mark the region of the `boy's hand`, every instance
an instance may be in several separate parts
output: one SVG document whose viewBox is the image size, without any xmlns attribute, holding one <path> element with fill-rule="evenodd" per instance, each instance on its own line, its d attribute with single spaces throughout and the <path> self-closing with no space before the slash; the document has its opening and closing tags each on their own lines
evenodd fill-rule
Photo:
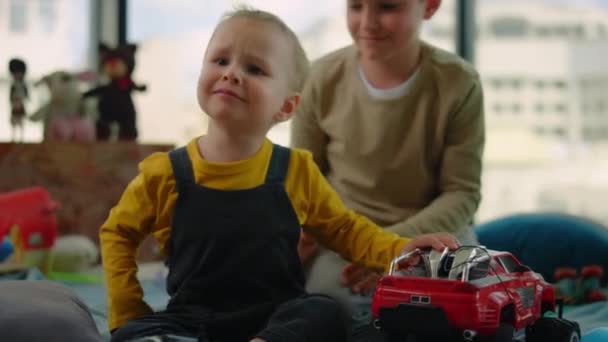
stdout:
<svg viewBox="0 0 608 342">
<path fill-rule="evenodd" d="M 430 234 L 426 234 L 415 237 L 402 248 L 401 254 L 409 253 L 417 248 L 424 249 L 429 247 L 438 251 L 443 251 L 446 247 L 452 250 L 458 249 L 460 245 L 457 239 L 452 235 L 448 233 L 434 233 Z M 419 261 L 419 256 L 416 255 L 400 263 L 401 266 L 410 265 L 416 265 Z"/>
<path fill-rule="evenodd" d="M 298 246 L 298 254 L 300 258 L 302 264 L 306 264 L 318 253 L 319 249 L 319 245 L 314 237 L 302 231 L 300 235 Z"/>
<path fill-rule="evenodd" d="M 342 270 L 341 278 L 340 279 L 342 286 L 350 288 L 353 293 L 362 294 L 367 294 L 376 284 L 382 274 L 375 270 L 354 264 L 355 263 L 348 263 Z"/>
<path fill-rule="evenodd" d="M 377 271 L 350 263 L 343 268 L 341 276 L 341 285 L 348 287 L 355 293 L 365 294 L 373 288 L 381 276 Z M 459 244 L 456 238 L 450 234 L 446 233 L 435 233 L 429 234 L 421 235 L 412 239 L 408 244 L 406 244 L 400 254 L 405 254 L 412 251 L 417 248 L 423 249 L 428 247 L 441 251 L 446 247 L 453 250 L 459 248 Z M 417 257 L 413 257 L 403 262 L 411 265 L 418 263 Z"/>
<path fill-rule="evenodd" d="M 404 247 L 401 253 L 404 254 L 412 251 L 417 248 L 423 249 L 429 247 L 438 251 L 442 251 L 446 246 L 451 250 L 457 249 L 460 245 L 457 239 L 452 235 L 448 233 L 433 233 L 431 234 L 426 234 L 418 236 L 409 241 Z"/>
</svg>

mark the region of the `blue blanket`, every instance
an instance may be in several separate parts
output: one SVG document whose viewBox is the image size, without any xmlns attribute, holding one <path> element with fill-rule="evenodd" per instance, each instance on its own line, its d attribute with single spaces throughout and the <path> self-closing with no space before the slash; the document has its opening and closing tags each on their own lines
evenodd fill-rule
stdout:
<svg viewBox="0 0 608 342">
<path fill-rule="evenodd" d="M 608 303 L 604 302 L 595 303 L 576 306 L 564 306 L 564 317 L 576 321 L 580 324 L 583 335 L 582 342 L 603 342 L 608 341 Z M 98 329 L 104 339 L 109 341 L 109 334 L 107 322 L 107 308 L 105 287 L 100 283 L 68 281 L 59 282 L 71 288 L 82 300 L 86 304 L 94 319 Z M 144 298 L 151 307 L 156 310 L 163 310 L 168 300 L 168 296 L 165 291 L 164 282 L 160 279 L 140 279 L 145 294 Z M 24 277 L 19 275 L 19 279 L 28 280 L 42 280 L 46 278 L 39 272 L 34 270 L 27 273 Z M 6 279 L 18 279 L 14 277 Z"/>
<path fill-rule="evenodd" d="M 608 339 L 608 303 L 604 302 L 574 306 L 564 306 L 564 317 L 571 320 L 577 321 L 580 325 L 583 336 L 582 342 L 606 342 Z M 105 289 L 99 285 L 91 285 L 71 283 L 64 283 L 70 286 L 89 307 L 92 313 L 99 330 L 104 338 L 109 339 L 109 335 L 106 316 Z M 168 299 L 165 289 L 157 281 L 145 280 L 141 282 L 145 293 L 145 299 L 151 307 L 157 310 L 164 309 Z M 607 329 L 603 331 L 593 331 L 594 329 L 606 327 Z"/>
<path fill-rule="evenodd" d="M 602 340 L 596 339 L 590 333 L 594 330 L 600 328 L 608 329 L 608 302 L 598 302 L 594 303 L 575 306 L 566 306 L 564 309 L 564 317 L 571 320 L 578 322 L 581 327 L 581 330 L 584 336 L 583 341 L 592 342 L 601 341 L 608 342 L 608 330 L 604 330 Z M 599 330 L 595 333 L 599 335 Z"/>
</svg>

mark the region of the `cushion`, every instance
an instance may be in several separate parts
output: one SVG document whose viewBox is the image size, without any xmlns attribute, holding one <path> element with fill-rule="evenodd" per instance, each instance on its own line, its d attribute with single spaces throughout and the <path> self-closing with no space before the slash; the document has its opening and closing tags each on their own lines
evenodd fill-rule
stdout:
<svg viewBox="0 0 608 342">
<path fill-rule="evenodd" d="M 589 219 L 571 215 L 552 213 L 534 213 L 530 214 L 518 214 L 483 223 L 474 228 L 481 244 L 491 249 L 511 252 L 522 262 L 543 275 L 547 281 L 553 282 L 553 271 L 559 267 L 572 267 L 579 270 L 585 265 L 596 264 L 603 266 L 605 270 L 603 280 L 605 285 L 608 271 L 608 228 Z"/>
<path fill-rule="evenodd" d="M 0 335 L 0 341 L 24 342 L 35 341 L 58 342 L 72 341 L 93 342 L 101 342 L 102 339 L 91 316 L 86 307 L 71 290 L 59 284 L 46 281 L 7 281 L 0 281 Z"/>
</svg>

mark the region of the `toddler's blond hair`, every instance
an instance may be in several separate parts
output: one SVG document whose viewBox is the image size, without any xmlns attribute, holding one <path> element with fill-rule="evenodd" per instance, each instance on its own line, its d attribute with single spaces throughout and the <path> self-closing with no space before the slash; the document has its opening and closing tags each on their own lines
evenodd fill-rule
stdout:
<svg viewBox="0 0 608 342">
<path fill-rule="evenodd" d="M 310 64 L 305 52 L 297 36 L 279 17 L 271 13 L 244 5 L 239 5 L 233 10 L 223 15 L 222 22 L 234 18 L 244 18 L 271 23 L 280 29 L 282 33 L 284 33 L 292 45 L 291 48 L 293 52 L 294 62 L 294 69 L 291 70 L 291 83 L 290 81 L 291 90 L 297 92 L 301 92 L 308 75 Z"/>
</svg>

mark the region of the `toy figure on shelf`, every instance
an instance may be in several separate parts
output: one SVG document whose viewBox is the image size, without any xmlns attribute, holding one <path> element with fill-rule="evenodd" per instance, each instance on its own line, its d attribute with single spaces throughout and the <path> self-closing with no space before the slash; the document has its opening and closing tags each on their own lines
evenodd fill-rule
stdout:
<svg viewBox="0 0 608 342">
<path fill-rule="evenodd" d="M 43 272 L 48 272 L 51 260 L 51 253 L 57 234 L 56 218 L 55 213 L 60 205 L 51 199 L 49 193 L 43 187 L 32 187 L 11 192 L 0 194 L 0 242 L 9 233 L 14 250 L 13 260 L 18 264 L 29 266 L 37 266 Z"/>
<path fill-rule="evenodd" d="M 44 121 L 44 141 L 68 141 L 89 142 L 95 140 L 95 130 L 92 122 L 86 115 L 84 110 L 82 94 L 78 88 L 80 81 L 86 81 L 92 78 L 91 73 L 79 73 L 75 74 L 63 71 L 56 71 L 42 78 L 36 85 L 46 84 L 50 94 L 50 100 L 29 117 L 34 121 Z"/>
<path fill-rule="evenodd" d="M 92 89 L 86 92 L 83 96 L 88 97 L 93 96 L 98 98 L 98 111 L 99 116 L 96 123 L 97 137 L 98 140 L 109 140 L 111 135 L 111 125 L 115 122 L 118 126 L 118 139 L 123 140 L 132 141 L 136 139 L 138 134 L 136 126 L 136 111 L 131 96 L 131 91 L 145 91 L 147 86 L 135 84 L 131 78 L 135 65 L 135 57 L 136 45 L 132 44 L 121 45 L 114 49 L 110 48 L 104 44 L 100 44 L 99 49 L 101 65 L 103 73 L 110 78 L 109 83 Z"/>
<path fill-rule="evenodd" d="M 23 120 L 26 114 L 24 102 L 29 96 L 27 87 L 25 81 L 25 76 L 27 68 L 26 63 L 20 59 L 14 58 L 9 61 L 9 70 L 13 80 L 10 89 L 10 94 L 11 114 L 10 121 L 12 129 L 12 141 L 23 141 Z M 17 140 L 17 134 L 21 135 Z"/>
</svg>

